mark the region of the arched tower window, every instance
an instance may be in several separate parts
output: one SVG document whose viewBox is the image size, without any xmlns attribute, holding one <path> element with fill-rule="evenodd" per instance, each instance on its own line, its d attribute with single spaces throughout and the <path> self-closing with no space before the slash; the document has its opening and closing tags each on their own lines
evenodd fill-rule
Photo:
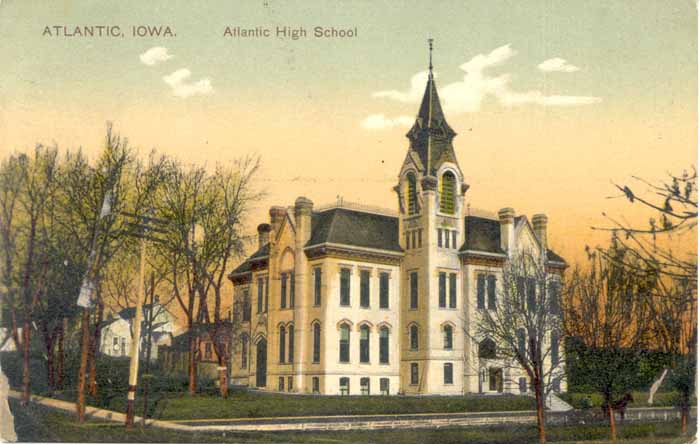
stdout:
<svg viewBox="0 0 700 444">
<path fill-rule="evenodd" d="M 444 349 L 452 350 L 453 346 L 453 330 L 451 326 L 449 325 L 445 325 L 443 331 L 444 336 L 443 339 L 444 344 Z"/>
<path fill-rule="evenodd" d="M 313 362 L 316 363 L 320 362 L 321 338 L 321 325 L 317 322 L 313 324 Z"/>
<path fill-rule="evenodd" d="M 406 176 L 406 196 L 407 210 L 409 215 L 417 214 L 417 201 L 416 178 L 413 173 L 408 173 Z"/>
<path fill-rule="evenodd" d="M 409 337 L 410 341 L 410 348 L 413 350 L 417 350 L 419 346 L 418 341 L 418 326 L 414 325 L 413 324 L 410 328 L 410 333 Z"/>
<path fill-rule="evenodd" d="M 494 341 L 489 338 L 485 338 L 479 345 L 478 354 L 479 358 L 486 359 L 496 359 L 496 345 Z"/>
<path fill-rule="evenodd" d="M 286 350 L 286 331 L 284 326 L 280 326 L 279 329 L 279 360 L 280 364 L 285 362 Z"/>
<path fill-rule="evenodd" d="M 448 170 L 442 176 L 440 190 L 440 212 L 448 214 L 455 214 L 455 186 L 456 182 L 454 174 Z"/>
</svg>

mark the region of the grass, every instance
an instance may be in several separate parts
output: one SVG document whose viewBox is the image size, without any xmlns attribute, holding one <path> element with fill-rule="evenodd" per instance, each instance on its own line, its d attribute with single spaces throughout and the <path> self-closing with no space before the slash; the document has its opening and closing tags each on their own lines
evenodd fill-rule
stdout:
<svg viewBox="0 0 700 444">
<path fill-rule="evenodd" d="M 602 396 L 597 393 L 566 393 L 559 396 L 564 400 L 576 408 L 585 408 L 586 402 L 591 407 L 600 407 L 603 401 Z M 654 401 L 651 407 L 675 407 L 676 406 L 677 392 L 657 392 L 654 397 Z M 632 393 L 633 401 L 627 406 L 632 408 L 641 407 L 650 407 L 647 403 L 648 396 L 648 392 L 642 392 L 636 391 Z"/>
<path fill-rule="evenodd" d="M 439 442 L 445 444 L 529 444 L 537 442 L 537 434 L 535 426 L 433 429 L 429 430 L 385 431 L 304 432 L 252 433 L 190 433 L 138 427 L 128 432 L 121 424 L 99 421 L 89 421 L 83 424 L 77 424 L 73 416 L 47 409 L 33 404 L 22 408 L 17 401 L 11 400 L 10 405 L 15 417 L 15 426 L 19 441 L 26 442 L 187 442 L 306 443 L 337 443 L 416 444 L 428 442 Z M 679 444 L 687 441 L 678 437 L 679 423 L 629 424 L 619 427 L 620 444 Z M 586 443 L 607 443 L 609 429 L 605 426 L 557 426 L 548 428 L 548 441 L 563 444 Z"/>
</svg>

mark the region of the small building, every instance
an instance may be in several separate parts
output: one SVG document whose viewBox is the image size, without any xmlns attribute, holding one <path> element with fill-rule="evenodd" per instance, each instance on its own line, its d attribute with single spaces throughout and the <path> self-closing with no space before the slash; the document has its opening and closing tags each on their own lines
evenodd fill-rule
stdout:
<svg viewBox="0 0 700 444">
<path fill-rule="evenodd" d="M 219 364 L 217 351 L 224 354 L 224 362 L 228 362 L 230 358 L 230 344 L 232 336 L 232 324 L 230 320 L 225 320 L 217 323 L 205 324 L 199 324 L 192 329 L 174 337 L 171 344 L 159 347 L 158 355 L 161 368 L 167 373 L 188 374 L 188 365 L 190 342 L 190 335 L 195 334 L 197 354 L 197 374 L 199 378 L 212 379 L 217 377 Z"/>
</svg>

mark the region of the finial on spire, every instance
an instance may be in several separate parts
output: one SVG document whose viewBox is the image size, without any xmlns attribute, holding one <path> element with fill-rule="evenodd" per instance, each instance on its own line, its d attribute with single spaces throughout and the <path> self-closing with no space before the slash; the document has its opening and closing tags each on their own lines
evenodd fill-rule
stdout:
<svg viewBox="0 0 700 444">
<path fill-rule="evenodd" d="M 434 39 L 432 38 L 428 38 L 429 48 L 429 77 L 432 78 L 433 74 L 432 51 L 433 53 L 433 43 Z"/>
</svg>

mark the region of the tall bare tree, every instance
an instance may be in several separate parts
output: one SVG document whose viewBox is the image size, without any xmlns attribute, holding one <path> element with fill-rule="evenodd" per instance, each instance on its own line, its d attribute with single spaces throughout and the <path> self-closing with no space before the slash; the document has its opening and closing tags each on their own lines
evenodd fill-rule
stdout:
<svg viewBox="0 0 700 444">
<path fill-rule="evenodd" d="M 476 317 L 475 339 L 479 341 L 490 339 L 495 346 L 494 358 L 501 359 L 504 365 L 516 372 L 525 371 L 536 399 L 539 443 L 546 443 L 545 422 L 546 398 L 555 386 L 560 383 L 564 375 L 559 352 L 562 329 L 560 310 L 561 275 L 549 273 L 542 258 L 529 252 L 522 252 L 507 262 L 503 269 L 500 284 L 492 300 L 484 301 L 484 310 L 480 310 Z"/>
</svg>

